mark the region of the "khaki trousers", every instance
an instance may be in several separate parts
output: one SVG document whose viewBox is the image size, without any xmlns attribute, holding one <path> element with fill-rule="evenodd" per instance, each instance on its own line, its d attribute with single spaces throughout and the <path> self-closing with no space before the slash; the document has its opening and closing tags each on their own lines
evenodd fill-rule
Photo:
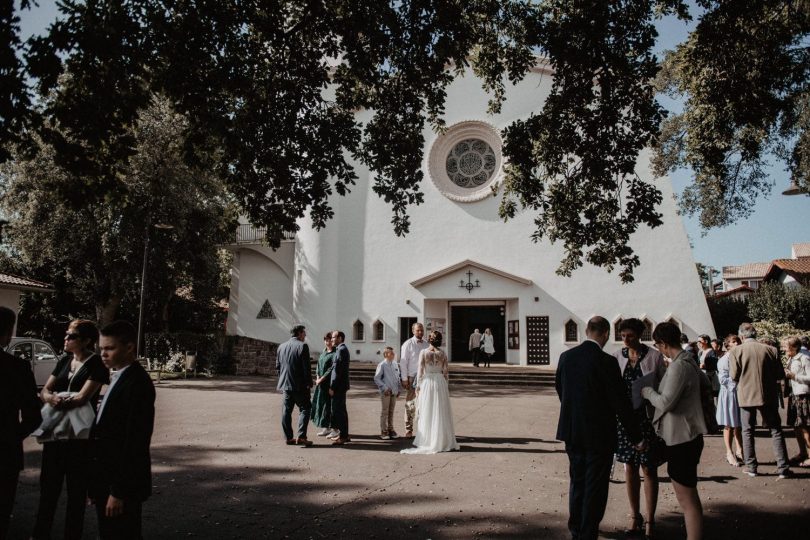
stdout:
<svg viewBox="0 0 810 540">
<path fill-rule="evenodd" d="M 392 394 L 390 395 L 382 395 L 381 400 L 382 408 L 381 406 L 380 426 L 381 434 L 384 435 L 395 432 L 393 423 L 395 407 L 397 399 L 397 394 Z"/>
<path fill-rule="evenodd" d="M 408 377 L 409 387 L 406 394 L 405 403 L 405 422 L 406 432 L 413 432 L 413 428 L 416 406 L 416 390 L 413 385 L 415 380 L 415 377 Z"/>
</svg>

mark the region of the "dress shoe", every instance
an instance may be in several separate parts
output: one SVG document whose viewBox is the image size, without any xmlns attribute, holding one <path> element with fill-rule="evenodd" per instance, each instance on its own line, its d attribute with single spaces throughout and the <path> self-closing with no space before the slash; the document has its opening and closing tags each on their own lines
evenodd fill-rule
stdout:
<svg viewBox="0 0 810 540">
<path fill-rule="evenodd" d="M 297 440 L 294 438 L 292 439 L 290 439 L 286 440 L 286 444 L 289 445 L 295 445 Z"/>
<path fill-rule="evenodd" d="M 412 431 L 408 431 L 405 435 L 405 438 L 413 438 L 414 436 L 413 432 Z"/>
<path fill-rule="evenodd" d="M 337 438 L 339 439 L 334 440 L 332 444 L 333 445 L 338 445 L 336 446 L 347 444 L 345 443 L 350 442 L 350 439 L 346 438 L 347 439 L 341 438 Z"/>
<path fill-rule="evenodd" d="M 313 441 L 309 440 L 306 438 L 297 438 L 295 444 L 301 446 L 303 446 L 307 447 L 313 445 Z"/>
</svg>

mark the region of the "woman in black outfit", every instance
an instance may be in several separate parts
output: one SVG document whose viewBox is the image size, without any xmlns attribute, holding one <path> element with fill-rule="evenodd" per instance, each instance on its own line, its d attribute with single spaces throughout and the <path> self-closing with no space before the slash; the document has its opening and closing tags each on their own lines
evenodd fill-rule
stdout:
<svg viewBox="0 0 810 540">
<path fill-rule="evenodd" d="M 63 480 L 66 480 L 67 498 L 64 539 L 80 539 L 82 535 L 89 475 L 88 440 L 68 439 L 45 442 L 43 446 L 40 480 L 40 500 L 32 539 L 50 538 L 55 512 L 61 492 Z M 95 324 L 86 320 L 75 320 L 70 323 L 64 339 L 65 354 L 61 357 L 41 393 L 42 401 L 57 409 L 69 409 L 82 406 L 89 402 L 95 412 L 102 385 L 109 383 L 109 371 L 94 350 L 99 334 Z"/>
</svg>

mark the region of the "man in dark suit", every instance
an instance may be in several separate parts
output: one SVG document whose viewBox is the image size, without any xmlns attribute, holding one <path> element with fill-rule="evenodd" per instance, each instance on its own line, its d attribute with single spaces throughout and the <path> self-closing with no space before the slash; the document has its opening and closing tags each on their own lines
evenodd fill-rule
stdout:
<svg viewBox="0 0 810 540">
<path fill-rule="evenodd" d="M 333 331 L 332 336 L 332 344 L 335 349 L 329 394 L 332 398 L 332 409 L 333 427 L 339 431 L 339 435 L 332 445 L 342 445 L 350 441 L 349 432 L 349 422 L 346 401 L 346 394 L 350 387 L 349 369 L 350 353 L 344 342 L 345 334 L 340 331 Z"/>
<path fill-rule="evenodd" d="M 281 424 L 288 445 L 298 445 L 309 446 L 313 443 L 307 439 L 306 434 L 311 412 L 311 401 L 310 390 L 313 385 L 310 363 L 310 354 L 306 342 L 306 331 L 304 326 L 298 325 L 291 329 L 291 338 L 286 342 L 280 345 L 277 352 L 276 367 L 278 374 L 277 390 L 283 391 L 283 404 Z M 292 423 L 292 411 L 297 405 L 299 412 L 299 416 L 297 438 L 293 438 Z"/>
<path fill-rule="evenodd" d="M 101 331 L 99 344 L 102 360 L 107 367 L 114 370 L 110 384 L 101 402 L 90 437 L 91 474 L 89 494 L 95 505 L 98 518 L 99 534 L 102 539 L 142 539 L 141 526 L 142 504 L 152 493 L 150 445 L 154 424 L 155 389 L 150 376 L 136 359 L 136 346 L 137 334 L 134 326 L 124 320 L 107 324 Z"/>
<path fill-rule="evenodd" d="M 646 447 L 639 426 L 634 417 L 616 359 L 602 351 L 610 333 L 610 325 L 606 319 L 596 316 L 589 321 L 586 328 L 586 341 L 561 355 L 556 372 L 556 389 L 561 401 L 561 407 L 556 438 L 565 442 L 570 465 L 569 510 L 568 526 L 573 539 L 594 540 L 598 537 L 599 525 L 604 515 L 608 496 L 610 472 L 617 443 L 617 415 L 639 451 Z"/>
<path fill-rule="evenodd" d="M 23 467 L 23 439 L 36 429 L 41 422 L 40 409 L 41 405 L 31 367 L 25 360 L 12 356 L 3 350 L 10 342 L 14 329 L 16 317 L 15 312 L 6 307 L 0 307 L 0 540 L 6 537 L 15 498 L 19 474 Z"/>
</svg>

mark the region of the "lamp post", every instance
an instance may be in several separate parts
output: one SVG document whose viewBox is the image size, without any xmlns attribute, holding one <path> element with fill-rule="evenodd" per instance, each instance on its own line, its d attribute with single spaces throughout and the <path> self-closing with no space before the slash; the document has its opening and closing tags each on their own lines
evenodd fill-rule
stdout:
<svg viewBox="0 0 810 540">
<path fill-rule="evenodd" d="M 143 322 L 146 282 L 148 259 L 150 240 L 150 231 L 152 227 L 162 230 L 170 230 L 175 228 L 171 225 L 161 223 L 151 224 L 151 217 L 147 217 L 147 225 L 145 229 L 144 247 L 144 251 L 141 280 L 141 286 L 138 323 L 137 332 L 136 357 L 140 359 L 141 346 L 143 331 Z"/>
</svg>

